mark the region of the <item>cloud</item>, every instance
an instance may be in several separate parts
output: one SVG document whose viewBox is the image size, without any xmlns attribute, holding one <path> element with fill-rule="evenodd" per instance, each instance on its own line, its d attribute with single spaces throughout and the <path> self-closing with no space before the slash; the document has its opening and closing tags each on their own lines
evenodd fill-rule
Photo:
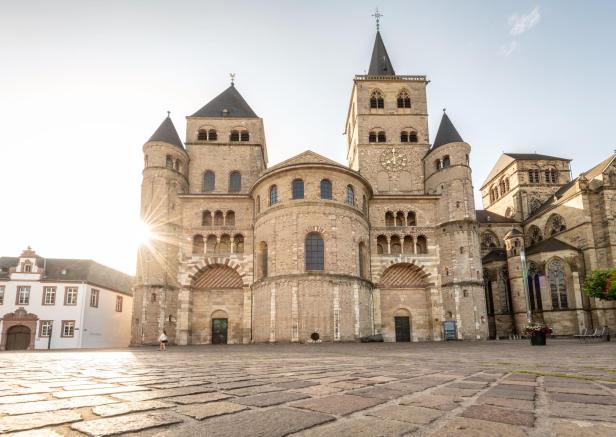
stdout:
<svg viewBox="0 0 616 437">
<path fill-rule="evenodd" d="M 499 54 L 502 56 L 506 57 L 510 56 L 516 49 L 517 47 L 517 43 L 516 41 L 512 41 L 507 44 L 503 45 L 499 48 Z"/>
<path fill-rule="evenodd" d="M 534 27 L 540 22 L 541 16 L 539 6 L 537 6 L 532 10 L 528 14 L 522 15 L 515 14 L 510 17 L 508 22 L 510 27 L 510 35 L 515 36 L 520 35 L 528 31 Z"/>
</svg>

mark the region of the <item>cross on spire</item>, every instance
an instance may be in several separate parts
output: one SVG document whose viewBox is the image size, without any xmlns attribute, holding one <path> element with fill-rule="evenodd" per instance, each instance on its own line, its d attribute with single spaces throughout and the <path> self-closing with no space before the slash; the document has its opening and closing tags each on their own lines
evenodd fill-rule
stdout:
<svg viewBox="0 0 616 437">
<path fill-rule="evenodd" d="M 377 6 L 375 13 L 371 16 L 374 17 L 376 21 L 376 28 L 378 32 L 380 28 L 380 18 L 384 15 L 380 13 Z"/>
<path fill-rule="evenodd" d="M 166 111 L 167 113 L 167 117 L 170 118 L 170 111 Z"/>
<path fill-rule="evenodd" d="M 234 82 L 236 74 L 234 73 L 229 73 L 229 74 L 231 81 L 231 85 L 234 86 Z"/>
</svg>

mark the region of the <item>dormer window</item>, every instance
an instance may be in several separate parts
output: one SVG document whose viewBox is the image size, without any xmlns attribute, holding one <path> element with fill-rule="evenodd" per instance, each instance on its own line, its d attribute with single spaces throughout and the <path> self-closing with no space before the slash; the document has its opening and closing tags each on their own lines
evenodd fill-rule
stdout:
<svg viewBox="0 0 616 437">
<path fill-rule="evenodd" d="M 32 263 L 28 260 L 27 260 L 23 262 L 21 268 L 22 272 L 28 273 L 32 272 Z"/>
<path fill-rule="evenodd" d="M 376 108 L 380 109 L 384 108 L 384 101 L 383 96 L 381 92 L 377 90 L 376 90 L 372 92 L 370 99 L 370 108 Z"/>
</svg>

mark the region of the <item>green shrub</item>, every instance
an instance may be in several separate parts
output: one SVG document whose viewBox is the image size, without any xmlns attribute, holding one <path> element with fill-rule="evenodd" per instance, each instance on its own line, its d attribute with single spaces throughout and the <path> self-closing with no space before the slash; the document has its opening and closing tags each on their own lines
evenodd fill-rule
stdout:
<svg viewBox="0 0 616 437">
<path fill-rule="evenodd" d="M 589 296 L 605 300 L 616 300 L 616 269 L 598 269 L 592 271 L 587 277 L 584 283 L 583 288 L 584 292 Z"/>
</svg>

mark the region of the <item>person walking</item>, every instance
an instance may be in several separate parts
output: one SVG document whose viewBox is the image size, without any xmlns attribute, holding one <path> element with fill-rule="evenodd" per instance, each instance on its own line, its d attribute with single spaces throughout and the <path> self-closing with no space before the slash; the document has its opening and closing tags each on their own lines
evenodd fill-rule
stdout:
<svg viewBox="0 0 616 437">
<path fill-rule="evenodd" d="M 165 330 L 164 329 L 159 338 L 159 345 L 160 343 L 159 350 L 162 351 L 166 351 L 166 346 L 168 342 L 168 338 Z"/>
</svg>

